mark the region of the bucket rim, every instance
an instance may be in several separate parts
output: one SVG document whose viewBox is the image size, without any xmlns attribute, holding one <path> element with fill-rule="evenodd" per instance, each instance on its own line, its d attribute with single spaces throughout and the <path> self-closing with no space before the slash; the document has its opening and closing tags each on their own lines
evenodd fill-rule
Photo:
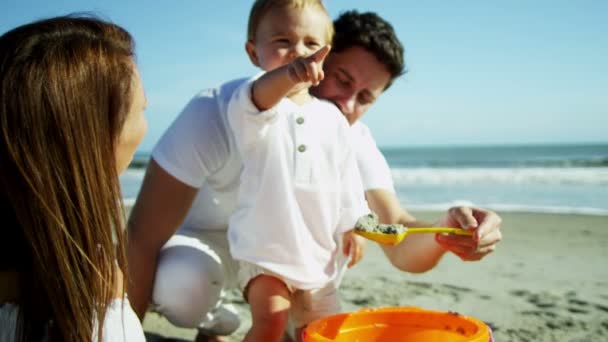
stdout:
<svg viewBox="0 0 608 342">
<path fill-rule="evenodd" d="M 411 306 L 401 307 L 389 307 L 363 308 L 357 311 L 341 313 L 321 318 L 309 323 L 306 328 L 302 331 L 302 340 L 305 341 L 315 340 L 313 341 L 329 342 L 334 340 L 323 335 L 319 332 L 328 321 L 342 319 L 347 322 L 347 318 L 355 316 L 370 315 L 390 313 L 399 313 L 414 314 L 451 317 L 451 319 L 456 318 L 474 325 L 478 330 L 471 335 L 467 336 L 467 341 L 475 342 L 480 341 L 486 342 L 492 340 L 491 333 L 489 328 L 486 323 L 476 318 L 461 314 L 455 311 L 446 311 L 425 309 L 420 307 Z"/>
</svg>

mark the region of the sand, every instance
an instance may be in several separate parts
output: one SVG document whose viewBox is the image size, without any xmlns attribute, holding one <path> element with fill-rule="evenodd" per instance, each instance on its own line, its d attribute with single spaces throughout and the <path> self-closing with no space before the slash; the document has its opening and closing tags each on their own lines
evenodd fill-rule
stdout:
<svg viewBox="0 0 608 342">
<path fill-rule="evenodd" d="M 558 214 L 502 213 L 504 238 L 496 252 L 480 262 L 462 262 L 454 255 L 447 255 L 435 269 L 423 274 L 411 274 L 398 271 L 391 266 L 379 247 L 370 242 L 363 261 L 347 273 L 340 290 L 344 311 L 352 311 L 366 307 L 395 306 L 412 306 L 445 311 L 454 311 L 481 319 L 492 326 L 496 341 L 608 341 L 608 266 L 608 217 Z M 147 314 L 144 326 L 151 341 L 191 341 L 196 331 L 174 328 L 157 314 Z M 247 307 L 238 294 L 234 292 L 230 297 L 242 313 L 243 324 L 230 341 L 240 341 L 250 322 Z M 437 212 L 415 212 L 419 218 L 433 219 L 439 216 Z"/>
</svg>

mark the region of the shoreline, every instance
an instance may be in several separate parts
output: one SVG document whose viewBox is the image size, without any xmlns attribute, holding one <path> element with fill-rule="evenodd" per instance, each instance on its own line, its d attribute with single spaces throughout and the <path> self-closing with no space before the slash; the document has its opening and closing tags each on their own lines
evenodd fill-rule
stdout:
<svg viewBox="0 0 608 342">
<path fill-rule="evenodd" d="M 367 307 L 396 306 L 414 306 L 443 311 L 454 311 L 483 320 L 493 326 L 495 341 L 553 341 L 558 340 L 603 341 L 608 339 L 608 268 L 604 266 L 608 257 L 608 216 L 501 212 L 503 239 L 495 252 L 479 262 L 462 262 L 453 255 L 446 255 L 435 269 L 423 274 L 412 274 L 401 272 L 392 267 L 379 247 L 369 243 L 364 260 L 346 273 L 340 292 L 344 311 L 352 311 Z M 150 341 L 171 341 L 158 336 L 171 336 L 191 341 L 196 331 L 174 328 L 156 314 L 148 314 L 144 326 L 150 334 Z M 250 316 L 246 305 L 238 293 L 234 292 L 229 296 L 242 315 L 243 323 L 235 335 L 231 336 L 230 341 L 240 341 L 247 329 Z M 412 211 L 416 217 L 432 221 L 438 219 L 440 214 L 432 211 Z"/>
<path fill-rule="evenodd" d="M 444 212 L 451 207 L 463 205 L 484 208 L 506 214 L 528 214 L 551 215 L 570 215 L 593 216 L 608 217 L 608 209 L 589 207 L 574 207 L 552 206 L 532 206 L 505 204 L 500 204 L 488 205 L 456 201 L 452 203 L 422 205 L 410 204 L 406 205 L 408 211 L 415 214 L 420 213 L 424 215 L 433 214 L 438 214 Z M 134 196 L 127 198 L 123 198 L 123 202 L 128 212 L 133 205 L 136 199 Z M 406 202 L 400 199 L 401 202 L 405 204 Z"/>
</svg>

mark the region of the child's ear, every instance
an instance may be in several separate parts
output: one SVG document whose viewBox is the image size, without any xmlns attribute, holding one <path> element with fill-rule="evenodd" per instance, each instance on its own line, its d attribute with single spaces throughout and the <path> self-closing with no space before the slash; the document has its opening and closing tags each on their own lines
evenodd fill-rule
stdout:
<svg viewBox="0 0 608 342">
<path fill-rule="evenodd" d="M 249 40 L 246 43 L 245 48 L 248 55 L 251 61 L 254 65 L 259 67 L 259 64 L 257 55 L 255 50 L 255 46 L 253 42 Z"/>
</svg>

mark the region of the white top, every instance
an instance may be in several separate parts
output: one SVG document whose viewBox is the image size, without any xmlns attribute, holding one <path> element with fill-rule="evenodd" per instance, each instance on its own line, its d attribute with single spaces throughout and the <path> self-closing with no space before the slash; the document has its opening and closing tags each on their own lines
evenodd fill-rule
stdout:
<svg viewBox="0 0 608 342">
<path fill-rule="evenodd" d="M 193 97 L 160 139 L 152 153 L 153 159 L 166 171 L 181 182 L 200 190 L 182 226 L 182 233 L 189 235 L 196 231 L 219 230 L 226 230 L 230 214 L 236 209 L 237 196 L 242 166 L 242 162 L 234 138 L 227 121 L 226 111 L 227 105 L 235 89 L 247 79 L 239 79 L 228 82 L 217 88 L 205 90 Z M 368 128 L 359 121 L 351 127 L 356 155 L 364 189 L 384 189 L 395 193 L 393 183 L 388 165 L 378 148 Z"/>
<path fill-rule="evenodd" d="M 146 341 L 142 326 L 134 311 L 133 311 L 127 298 L 123 300 L 119 299 L 114 299 L 108 308 L 105 315 L 102 342 L 144 342 Z M 10 303 L 0 304 L 0 342 L 11 342 L 15 341 L 15 332 L 19 307 Z M 92 337 L 92 341 L 97 341 L 97 329 L 96 327 Z M 46 337 L 41 341 L 48 341 Z"/>
<path fill-rule="evenodd" d="M 379 189 L 386 190 L 395 193 L 393 181 L 390 168 L 384 156 L 380 151 L 368 127 L 360 121 L 356 121 L 351 127 L 351 135 L 353 136 L 354 148 L 356 152 L 357 163 L 362 179 L 362 181 L 365 191 Z"/>
<path fill-rule="evenodd" d="M 282 99 L 274 108 L 260 112 L 252 102 L 250 97 L 253 80 L 240 86 L 228 105 L 228 117 L 244 164 L 238 196 L 237 209 L 230 219 L 228 233 L 231 254 L 235 259 L 247 261 L 283 276 L 287 283 L 299 289 L 321 288 L 335 276 L 338 247 L 336 241 L 345 231 L 353 229 L 358 218 L 369 213 L 352 145 L 348 123 L 336 107 L 328 102 L 313 99 L 301 107 L 287 98 Z"/>
</svg>

